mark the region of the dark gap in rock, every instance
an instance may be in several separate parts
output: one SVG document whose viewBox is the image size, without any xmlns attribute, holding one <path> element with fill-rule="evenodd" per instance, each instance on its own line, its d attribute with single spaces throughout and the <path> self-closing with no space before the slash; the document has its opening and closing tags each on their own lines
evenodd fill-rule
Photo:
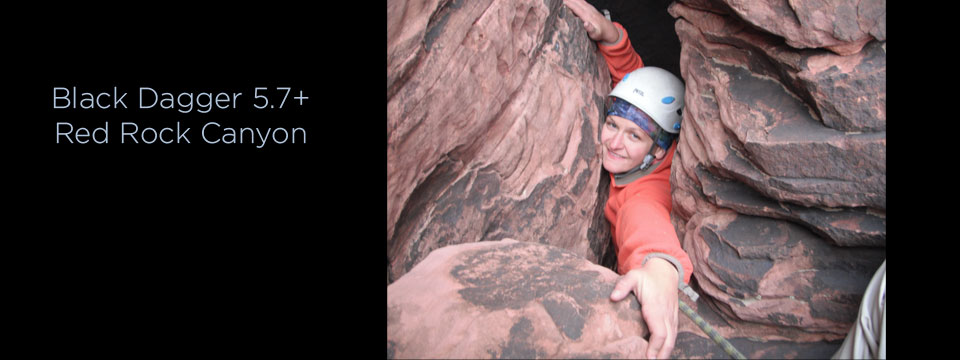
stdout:
<svg viewBox="0 0 960 360">
<path fill-rule="evenodd" d="M 679 40 L 674 27 L 675 20 L 666 10 L 673 0 L 657 0 L 647 1 L 625 0 L 586 0 L 599 10 L 608 9 L 612 20 L 621 24 L 627 31 L 634 49 L 641 57 L 645 65 L 659 67 L 667 70 L 682 79 L 679 63 L 681 49 Z"/>
</svg>

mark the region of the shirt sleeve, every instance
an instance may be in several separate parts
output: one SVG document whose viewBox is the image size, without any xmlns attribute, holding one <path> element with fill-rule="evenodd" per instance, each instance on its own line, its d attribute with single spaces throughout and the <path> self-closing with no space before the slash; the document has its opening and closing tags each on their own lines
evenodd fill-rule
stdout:
<svg viewBox="0 0 960 360">
<path fill-rule="evenodd" d="M 615 21 L 613 23 L 620 33 L 620 38 L 614 44 L 598 43 L 598 47 L 606 62 L 611 75 L 612 86 L 616 86 L 624 76 L 633 71 L 644 66 L 641 58 L 633 48 L 628 36 L 627 32 L 623 26 Z"/>
<path fill-rule="evenodd" d="M 616 239 L 618 251 L 618 262 L 621 274 L 642 267 L 649 258 L 656 257 L 666 259 L 676 266 L 681 280 L 688 284 L 694 267 L 686 252 L 682 248 L 670 219 L 669 196 L 669 185 L 664 178 L 657 181 L 645 183 L 645 189 L 634 195 L 621 209 L 617 219 L 618 235 Z"/>
</svg>

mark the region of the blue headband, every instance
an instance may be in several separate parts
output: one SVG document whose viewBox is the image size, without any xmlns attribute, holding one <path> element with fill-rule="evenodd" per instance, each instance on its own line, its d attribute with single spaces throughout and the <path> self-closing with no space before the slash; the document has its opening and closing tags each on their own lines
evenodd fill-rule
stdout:
<svg viewBox="0 0 960 360">
<path fill-rule="evenodd" d="M 667 151 L 676 136 L 665 131 L 646 113 L 626 101 L 616 97 L 612 97 L 613 101 L 609 107 L 607 112 L 607 116 L 614 115 L 630 120 L 642 129 L 653 139 L 655 144 Z"/>
</svg>

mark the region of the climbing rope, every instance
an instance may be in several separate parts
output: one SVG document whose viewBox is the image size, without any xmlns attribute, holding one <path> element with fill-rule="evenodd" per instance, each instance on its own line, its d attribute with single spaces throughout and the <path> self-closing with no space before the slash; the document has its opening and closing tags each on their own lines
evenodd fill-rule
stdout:
<svg viewBox="0 0 960 360">
<path fill-rule="evenodd" d="M 746 357 L 741 353 L 728 341 L 724 338 L 714 329 L 699 315 L 685 303 L 681 300 L 679 300 L 679 309 L 682 311 L 722 348 L 730 356 L 735 359 L 746 359 Z"/>
</svg>

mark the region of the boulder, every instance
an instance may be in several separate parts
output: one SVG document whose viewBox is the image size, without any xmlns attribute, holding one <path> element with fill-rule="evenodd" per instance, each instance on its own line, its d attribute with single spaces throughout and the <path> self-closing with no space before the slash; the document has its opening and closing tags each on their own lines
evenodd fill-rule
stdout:
<svg viewBox="0 0 960 360">
<path fill-rule="evenodd" d="M 553 246 L 505 239 L 501 241 L 490 241 L 447 246 L 434 251 L 405 275 L 387 287 L 387 358 L 640 358 L 646 350 L 648 333 L 640 315 L 639 304 L 633 296 L 617 303 L 608 300 L 618 276 L 611 270 L 588 261 L 576 254 Z"/>
<path fill-rule="evenodd" d="M 673 208 L 671 217 L 683 245 L 694 264 L 694 282 L 701 295 L 698 308 L 715 315 L 712 323 L 722 335 L 750 349 L 742 352 L 757 357 L 819 357 L 836 349 L 852 323 L 865 287 L 885 256 L 886 233 L 885 42 L 885 12 L 872 8 L 876 3 L 766 2 L 683 0 L 669 6 L 681 44 L 680 67 L 686 86 L 684 119 L 671 176 Z M 694 348 L 710 338 L 688 328 L 679 332 L 677 348 L 684 357 L 710 357 Z M 791 351 L 769 350 L 748 341 L 797 343 Z M 858 9 L 850 16 L 848 6 Z"/>
<path fill-rule="evenodd" d="M 547 242 L 599 263 L 611 250 L 608 225 L 603 216 L 609 178 L 601 175 L 598 138 L 604 97 L 610 90 L 609 74 L 594 42 L 588 38 L 579 20 L 557 0 L 402 1 L 388 1 L 387 60 L 387 212 L 388 284 L 403 275 L 432 250 L 448 245 L 509 237 L 524 241 Z"/>
<path fill-rule="evenodd" d="M 505 240 L 451 245 L 434 251 L 410 271 L 387 288 L 387 358 L 642 358 L 650 335 L 640 315 L 640 307 L 633 295 L 616 304 L 608 299 L 617 278 L 617 274 L 568 251 L 547 245 Z M 794 334 L 785 334 L 774 326 L 757 324 L 744 334 L 741 324 L 729 324 L 708 304 L 680 297 L 748 358 L 827 358 L 840 346 L 839 340 L 811 342 L 805 331 L 794 329 Z M 680 313 L 677 339 L 671 358 L 727 358 L 727 354 L 689 318 Z M 772 331 L 782 336 L 770 340 L 762 331 Z M 789 321 L 791 314 L 783 314 L 783 321 Z M 836 306 L 831 304 L 818 304 L 822 307 Z"/>
</svg>

